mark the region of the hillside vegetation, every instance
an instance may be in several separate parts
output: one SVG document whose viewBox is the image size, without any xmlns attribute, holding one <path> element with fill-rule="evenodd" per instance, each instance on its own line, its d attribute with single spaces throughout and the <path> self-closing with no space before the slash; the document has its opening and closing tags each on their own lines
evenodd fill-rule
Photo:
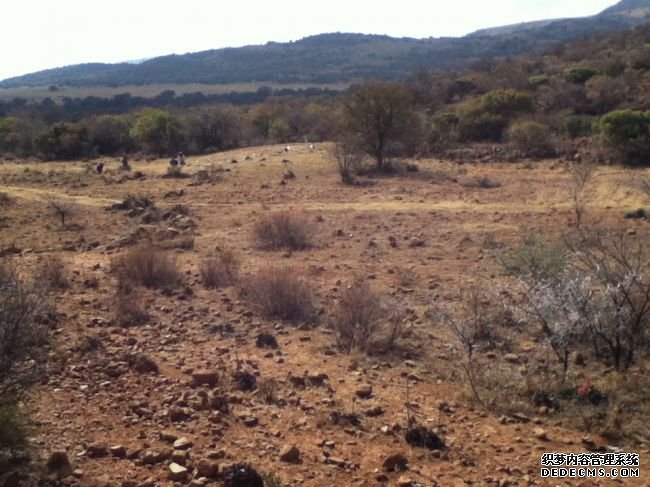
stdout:
<svg viewBox="0 0 650 487">
<path fill-rule="evenodd" d="M 481 31 L 461 38 L 439 38 L 417 39 L 347 33 L 335 33 L 316 35 L 293 42 L 219 49 L 187 54 L 162 56 L 137 64 L 85 64 L 52 69 L 0 81 L 0 87 L 66 85 L 77 86 L 102 85 L 115 86 L 166 83 L 231 83 L 252 82 L 287 83 L 331 83 L 357 81 L 361 79 L 401 80 L 410 72 L 421 69 L 435 69 L 464 66 L 479 59 L 506 57 L 541 51 L 570 41 L 621 30 L 646 23 L 650 15 L 650 1 L 641 0 L 632 2 L 624 1 L 600 14 L 592 17 L 525 24 Z"/>
<path fill-rule="evenodd" d="M 546 53 L 498 61 L 483 60 L 464 70 L 418 71 L 402 82 L 385 82 L 380 90 L 376 82 L 353 86 L 345 93 L 315 88 L 273 90 L 265 86 L 252 93 L 215 94 L 162 92 L 154 98 L 134 97 L 127 93 L 108 98 L 64 98 L 60 104 L 48 98 L 39 102 L 16 99 L 0 103 L 0 150 L 9 157 L 37 156 L 43 159 L 67 159 L 140 153 L 170 155 L 177 152 L 200 153 L 266 143 L 331 140 L 354 135 L 365 140 L 366 147 L 372 145 L 372 134 L 359 134 L 359 117 L 368 116 L 367 108 L 389 99 L 388 110 L 398 107 L 404 118 L 394 123 L 405 126 L 382 142 L 381 159 L 403 156 L 435 153 L 455 157 L 506 159 L 523 156 L 540 157 L 589 153 L 598 159 L 644 164 L 650 141 L 646 111 L 650 110 L 648 92 L 650 69 L 650 27 L 645 26 L 558 47 Z M 356 96 L 359 110 L 348 110 Z M 498 151 L 493 144 L 505 143 Z"/>
</svg>

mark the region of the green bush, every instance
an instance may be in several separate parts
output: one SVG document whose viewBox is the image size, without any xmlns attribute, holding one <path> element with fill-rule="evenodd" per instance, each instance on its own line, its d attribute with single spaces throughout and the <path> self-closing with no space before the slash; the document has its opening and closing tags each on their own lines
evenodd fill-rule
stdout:
<svg viewBox="0 0 650 487">
<path fill-rule="evenodd" d="M 564 128 L 569 138 L 573 139 L 579 137 L 584 137 L 592 135 L 593 130 L 592 129 L 594 121 L 593 117 L 585 115 L 575 115 L 573 116 L 567 117 Z"/>
<path fill-rule="evenodd" d="M 598 70 L 588 67 L 575 67 L 567 70 L 565 74 L 568 81 L 577 84 L 583 84 L 593 77 L 599 74 Z"/>
<path fill-rule="evenodd" d="M 533 99 L 529 94 L 511 89 L 504 89 L 490 92 L 465 104 L 461 109 L 459 128 L 459 137 L 461 141 L 480 141 L 484 140 L 493 141 L 500 141 L 504 132 L 510 121 L 518 115 L 525 113 L 532 113 L 534 109 Z"/>
<path fill-rule="evenodd" d="M 552 146 L 550 130 L 548 126 L 532 121 L 523 121 L 513 123 L 508 131 L 508 138 L 516 149 L 525 154 L 539 156 L 544 156 L 552 153 Z"/>
<path fill-rule="evenodd" d="M 442 112 L 434 115 L 430 121 L 429 140 L 430 145 L 433 150 L 441 150 L 448 147 L 458 140 L 458 130 L 459 118 L 456 113 Z"/>
<path fill-rule="evenodd" d="M 612 111 L 602 117 L 599 124 L 599 129 L 603 137 L 604 143 L 618 154 L 625 163 L 636 165 L 647 165 L 650 161 L 650 111 L 645 112 L 628 109 Z"/>
<path fill-rule="evenodd" d="M 541 86 L 548 85 L 550 81 L 549 77 L 545 75 L 539 75 L 535 76 L 531 76 L 528 80 L 528 84 L 531 89 L 536 89 L 540 87 Z"/>
</svg>

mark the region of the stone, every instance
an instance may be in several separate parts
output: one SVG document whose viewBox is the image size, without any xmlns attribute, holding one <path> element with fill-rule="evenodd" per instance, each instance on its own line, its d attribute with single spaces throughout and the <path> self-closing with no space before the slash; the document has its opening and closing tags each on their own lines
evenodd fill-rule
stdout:
<svg viewBox="0 0 650 487">
<path fill-rule="evenodd" d="M 174 441 L 173 445 L 174 449 L 181 450 L 185 450 L 191 448 L 193 444 L 192 441 L 184 437 L 183 437 Z"/>
<path fill-rule="evenodd" d="M 171 463 L 169 466 L 169 478 L 174 481 L 181 481 L 185 480 L 188 474 L 188 469 L 185 467 L 176 463 Z"/>
<path fill-rule="evenodd" d="M 50 455 L 47 461 L 47 467 L 49 471 L 55 471 L 59 473 L 63 476 L 69 476 L 72 472 L 72 468 L 67 455 L 66 451 L 53 451 Z"/>
<path fill-rule="evenodd" d="M 373 390 L 371 385 L 365 385 L 358 388 L 355 392 L 356 396 L 362 399 L 366 399 L 371 397 L 373 393 Z"/>
<path fill-rule="evenodd" d="M 100 458 L 108 456 L 108 448 L 103 444 L 99 443 L 89 444 L 86 450 L 88 458 Z"/>
<path fill-rule="evenodd" d="M 386 457 L 383 463 L 383 468 L 388 472 L 400 472 L 408 470 L 408 459 L 404 454 L 400 452 L 395 452 Z"/>
<path fill-rule="evenodd" d="M 115 457 L 120 458 L 124 458 L 127 456 L 127 452 L 124 446 L 120 445 L 116 445 L 109 448 L 110 454 Z"/>
<path fill-rule="evenodd" d="M 299 449 L 294 445 L 285 445 L 280 452 L 280 460 L 284 462 L 289 463 L 295 464 L 300 463 L 301 459 L 301 453 Z"/>
<path fill-rule="evenodd" d="M 197 472 L 199 477 L 205 477 L 211 479 L 216 479 L 219 475 L 219 463 L 208 459 L 201 459 L 198 463 L 197 468 Z"/>
<path fill-rule="evenodd" d="M 549 440 L 547 432 L 543 428 L 537 427 L 533 429 L 532 434 L 534 438 L 544 441 L 548 441 Z"/>
<path fill-rule="evenodd" d="M 400 476 L 397 481 L 397 486 L 400 487 L 414 487 L 414 483 L 412 479 L 406 476 Z"/>
<path fill-rule="evenodd" d="M 192 385 L 197 387 L 199 386 L 206 385 L 210 387 L 215 387 L 218 383 L 219 377 L 217 372 L 205 370 L 200 370 L 202 371 L 197 371 L 192 374 Z"/>
</svg>

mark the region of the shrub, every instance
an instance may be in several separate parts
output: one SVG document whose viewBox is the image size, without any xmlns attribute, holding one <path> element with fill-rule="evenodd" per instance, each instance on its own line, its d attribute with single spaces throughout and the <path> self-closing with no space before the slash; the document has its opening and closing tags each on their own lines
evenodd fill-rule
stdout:
<svg viewBox="0 0 650 487">
<path fill-rule="evenodd" d="M 38 284 L 21 279 L 15 269 L 6 263 L 0 261 L 0 405 L 11 404 L 37 376 L 43 361 L 42 347 L 47 343 L 48 329 L 42 318 L 48 310 L 46 298 L 42 288 Z"/>
<path fill-rule="evenodd" d="M 492 179 L 487 176 L 481 176 L 469 180 L 462 183 L 463 186 L 469 188 L 493 189 L 501 187 L 501 183 Z"/>
<path fill-rule="evenodd" d="M 183 172 L 181 166 L 171 166 L 171 165 L 167 167 L 166 173 L 162 176 L 163 178 L 178 179 L 190 178 L 191 176 L 188 174 Z"/>
<path fill-rule="evenodd" d="M 149 322 L 151 316 L 146 310 L 143 305 L 143 300 L 140 294 L 136 291 L 127 286 L 122 285 L 118 289 L 114 298 L 114 308 L 115 312 L 114 316 L 115 322 L 119 325 L 124 327 L 141 325 Z"/>
<path fill-rule="evenodd" d="M 253 307 L 266 318 L 276 318 L 289 321 L 302 321 L 311 319 L 315 316 L 314 299 L 314 291 L 299 269 L 290 266 L 268 265 L 247 278 L 244 289 L 247 298 Z"/>
<path fill-rule="evenodd" d="M 599 124 L 599 129 L 603 137 L 604 143 L 615 151 L 623 160 L 623 162 L 630 164 L 648 164 L 650 157 L 650 112 L 644 112 L 626 109 L 611 112 L 602 117 Z"/>
<path fill-rule="evenodd" d="M 41 262 L 36 272 L 36 278 L 49 289 L 66 289 L 70 285 L 66 275 L 65 265 L 60 256 L 52 255 L 44 258 Z"/>
<path fill-rule="evenodd" d="M 10 205 L 12 201 L 12 200 L 8 193 L 4 192 L 0 192 L 0 206 L 4 206 L 5 207 Z"/>
<path fill-rule="evenodd" d="M 46 201 L 47 207 L 53 215 L 61 220 L 61 226 L 64 227 L 66 226 L 66 219 L 70 219 L 77 211 L 77 208 L 74 202 L 70 201 L 62 200 L 55 197 L 47 197 L 45 201 Z"/>
<path fill-rule="evenodd" d="M 525 154 L 535 156 L 544 156 L 552 153 L 552 145 L 549 127 L 533 121 L 522 121 L 513 123 L 508 130 L 508 139 L 517 150 Z"/>
<path fill-rule="evenodd" d="M 578 84 L 584 84 L 599 73 L 598 70 L 588 67 L 575 67 L 567 70 L 565 73 L 567 80 L 573 83 Z"/>
<path fill-rule="evenodd" d="M 550 243 L 541 236 L 534 233 L 529 233 L 523 236 L 519 244 L 510 251 L 495 254 L 507 275 L 513 275 L 528 280 L 546 280 L 558 276 L 567 265 L 567 250 L 563 245 Z"/>
<path fill-rule="evenodd" d="M 277 212 L 264 217 L 257 221 L 253 230 L 255 239 L 259 247 L 263 249 L 270 250 L 288 249 L 289 250 L 302 250 L 311 246 L 311 241 L 313 233 L 313 226 L 307 219 L 305 215 L 288 211 Z"/>
<path fill-rule="evenodd" d="M 27 439 L 32 429 L 29 423 L 29 418 L 25 410 L 16 403 L 3 403 L 0 403 L 0 447 L 0 467 L 1 467 L 5 449 L 13 450 L 27 446 Z"/>
<path fill-rule="evenodd" d="M 544 75 L 537 75 L 535 76 L 531 76 L 528 80 L 528 84 L 531 89 L 535 90 L 541 86 L 548 85 L 550 81 L 548 76 Z"/>
<path fill-rule="evenodd" d="M 178 285 L 182 277 L 177 265 L 176 259 L 171 255 L 151 245 L 145 245 L 131 249 L 113 262 L 113 266 L 118 273 L 120 279 L 124 281 L 139 284 L 149 288 L 174 287 Z"/>
<path fill-rule="evenodd" d="M 344 184 L 354 184 L 354 179 L 353 174 L 357 174 L 361 169 L 363 165 L 364 154 L 357 143 L 349 137 L 336 142 L 332 150 L 332 156 L 337 161 L 339 173 Z"/>
<path fill-rule="evenodd" d="M 235 284 L 239 276 L 239 272 L 240 262 L 237 256 L 233 250 L 217 248 L 213 255 L 202 261 L 200 268 L 203 284 L 207 288 L 219 288 Z"/>
<path fill-rule="evenodd" d="M 458 125 L 460 120 L 457 114 L 444 112 L 435 114 L 431 120 L 428 138 L 431 149 L 435 151 L 443 150 L 453 145 L 458 139 Z"/>
<path fill-rule="evenodd" d="M 583 115 L 575 115 L 567 118 L 565 122 L 565 130 L 569 138 L 573 139 L 579 137 L 584 137 L 592 135 L 592 128 L 594 121 L 594 117 Z"/>
<path fill-rule="evenodd" d="M 356 348 L 366 352 L 388 349 L 394 345 L 395 340 L 401 336 L 402 317 L 401 308 L 394 306 L 390 309 L 379 294 L 365 281 L 359 281 L 344 290 L 331 317 L 330 323 L 336 335 L 337 343 L 342 350 L 349 352 Z"/>
</svg>

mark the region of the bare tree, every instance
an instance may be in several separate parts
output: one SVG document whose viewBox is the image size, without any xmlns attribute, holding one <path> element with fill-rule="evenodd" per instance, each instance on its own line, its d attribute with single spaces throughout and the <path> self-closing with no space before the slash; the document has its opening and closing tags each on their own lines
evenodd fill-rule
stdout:
<svg viewBox="0 0 650 487">
<path fill-rule="evenodd" d="M 359 169 L 363 161 L 363 154 L 357 143 L 349 138 L 343 138 L 336 142 L 332 150 L 332 156 L 337 162 L 342 181 L 345 184 L 353 184 L 354 182 L 353 172 L 358 169 Z"/>
<path fill-rule="evenodd" d="M 69 219 L 73 216 L 77 209 L 75 203 L 71 201 L 59 199 L 55 197 L 51 196 L 45 199 L 47 206 L 51 213 L 61 220 L 62 227 L 66 227 L 66 219 Z"/>
<path fill-rule="evenodd" d="M 576 228 L 580 228 L 585 212 L 586 214 L 587 194 L 586 189 L 594 173 L 594 164 L 585 161 L 572 164 L 569 168 L 570 179 L 568 185 L 569 198 L 575 215 L 575 224 Z"/>
</svg>

